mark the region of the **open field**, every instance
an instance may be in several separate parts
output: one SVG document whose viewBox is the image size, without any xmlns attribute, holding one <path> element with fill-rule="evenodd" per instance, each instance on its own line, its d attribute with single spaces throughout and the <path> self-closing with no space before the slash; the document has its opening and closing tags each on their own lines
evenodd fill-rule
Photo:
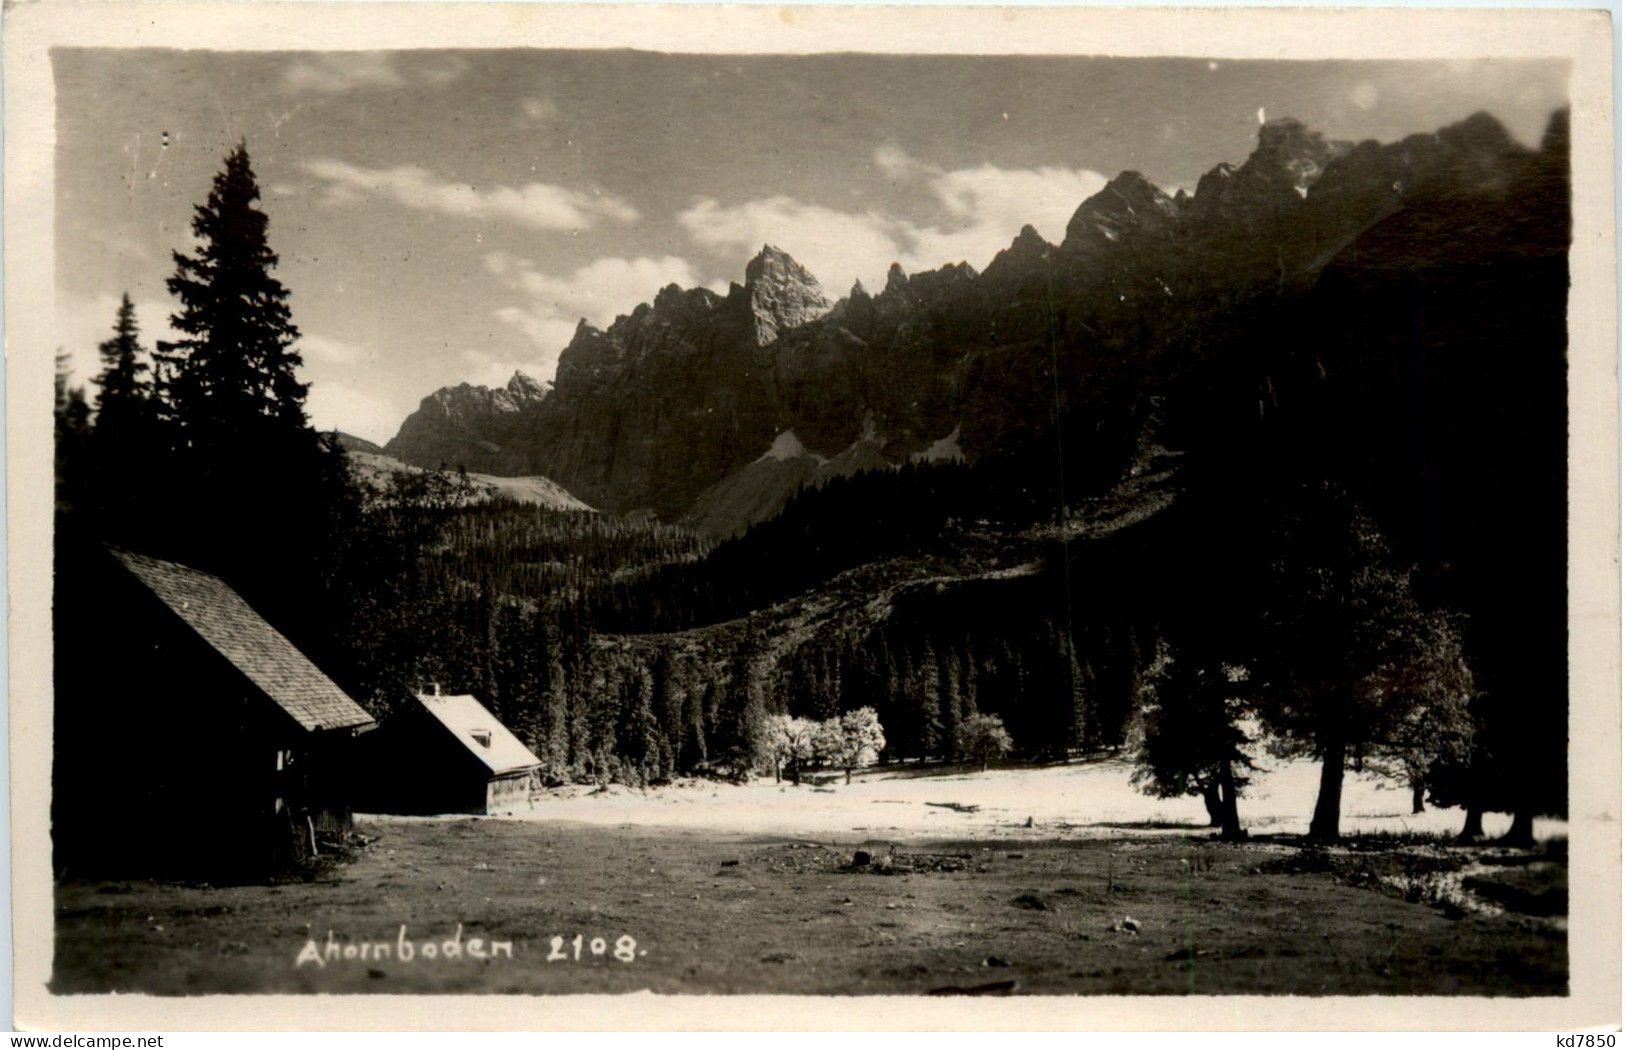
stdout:
<svg viewBox="0 0 1625 1050">
<path fill-rule="evenodd" d="M 552 791 L 531 810 L 512 814 L 513 819 L 704 829 L 768 835 L 806 835 L 860 841 L 865 835 L 949 838 L 1065 838 L 1110 836 L 1183 826 L 1202 833 L 1207 820 L 1200 800 L 1190 795 L 1166 800 L 1149 797 L 1132 784 L 1133 763 L 1119 758 L 978 771 L 975 767 L 913 766 L 876 767 L 855 776 L 849 786 L 839 774 L 821 772 L 798 787 L 766 777 L 742 786 L 689 780 L 673 788 L 641 792 L 614 784 L 600 790 L 580 785 Z M 1434 809 L 1413 816 L 1408 792 L 1391 781 L 1349 773 L 1344 784 L 1342 829 L 1346 834 L 1447 835 L 1460 831 L 1464 814 L 1458 809 Z M 1319 765 L 1308 761 L 1265 761 L 1269 769 L 1256 775 L 1239 803 L 1241 821 L 1255 833 L 1306 834 L 1318 787 Z M 1487 814 L 1483 825 L 1490 836 L 1503 835 L 1511 821 L 1507 814 Z M 1536 821 L 1537 837 L 1565 834 L 1561 821 Z"/>
<path fill-rule="evenodd" d="M 1204 829 L 1154 825 L 1011 828 L 1003 816 L 971 812 L 974 778 L 870 779 L 797 800 L 804 809 L 847 795 L 821 812 L 844 819 L 863 792 L 911 791 L 924 782 L 960 808 L 868 799 L 872 827 L 819 836 L 646 823 L 686 804 L 646 800 L 643 826 L 511 819 L 362 820 L 360 831 L 371 839 L 355 861 L 309 882 L 220 887 L 131 882 L 69 882 L 57 888 L 57 992 L 478 992 L 537 994 L 588 992 L 924 993 L 952 989 L 1059 994 L 1561 994 L 1566 984 L 1565 865 L 1559 844 L 1531 853 L 1449 847 L 1429 836 L 1368 836 L 1333 851 L 1303 850 L 1287 835 L 1262 835 L 1236 846 L 1213 843 Z M 566 813 L 603 801 L 616 816 L 630 812 L 635 800 L 611 794 L 563 801 Z M 989 791 L 1058 773 L 993 773 Z M 754 796 L 778 793 L 759 783 L 730 808 L 755 813 Z M 861 847 L 873 863 L 851 865 Z"/>
</svg>

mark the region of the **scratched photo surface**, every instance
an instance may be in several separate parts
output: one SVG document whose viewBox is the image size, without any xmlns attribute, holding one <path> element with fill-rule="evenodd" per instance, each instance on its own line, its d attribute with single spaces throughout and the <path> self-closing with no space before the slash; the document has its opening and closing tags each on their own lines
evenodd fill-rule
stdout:
<svg viewBox="0 0 1625 1050">
<path fill-rule="evenodd" d="M 274 52 L 61 47 L 53 51 L 56 341 L 51 993 L 765 993 L 809 995 L 1207 995 L 1564 996 L 1569 989 L 1566 389 L 1571 241 L 1568 61 L 1294 61 L 831 54 L 765 56 L 542 49 Z"/>
</svg>

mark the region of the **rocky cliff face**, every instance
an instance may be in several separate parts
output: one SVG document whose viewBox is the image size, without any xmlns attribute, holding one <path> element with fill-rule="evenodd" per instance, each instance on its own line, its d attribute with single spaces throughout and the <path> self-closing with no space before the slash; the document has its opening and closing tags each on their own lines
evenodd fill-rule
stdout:
<svg viewBox="0 0 1625 1050">
<path fill-rule="evenodd" d="M 1069 457 L 1069 476 L 1110 483 L 1169 376 L 1223 344 L 1237 317 L 1314 283 L 1327 264 L 1364 232 L 1404 209 L 1425 214 L 1447 200 L 1455 216 L 1519 183 L 1539 155 L 1517 145 L 1493 118 L 1479 114 L 1450 127 L 1389 144 L 1332 142 L 1293 119 L 1262 124 L 1256 149 L 1241 165 L 1219 164 L 1203 175 L 1194 194 L 1170 196 L 1135 172 L 1125 172 L 1079 206 L 1059 246 L 1026 226 L 982 273 L 962 263 L 910 275 L 894 265 L 878 295 L 859 286 L 831 305 L 811 274 L 782 251 L 766 245 L 727 295 L 669 287 L 604 330 L 582 324 L 561 359 L 553 393 L 510 411 L 451 408 L 478 397 L 437 393 L 403 430 L 390 449 L 432 431 L 415 463 L 451 447 L 493 471 L 545 474 L 601 509 L 645 509 L 724 533 L 781 501 L 827 463 L 900 464 L 953 436 L 956 454 L 973 461 L 1041 446 Z M 803 451 L 789 460 L 761 457 L 787 431 Z"/>
<path fill-rule="evenodd" d="M 423 399 L 418 409 L 404 421 L 398 433 L 383 447 L 383 452 L 403 462 L 428 469 L 461 467 L 471 472 L 505 475 L 524 474 L 537 409 L 545 402 L 551 387 L 517 371 L 505 386 L 494 388 L 464 384 L 441 388 Z"/>
<path fill-rule="evenodd" d="M 767 346 L 783 332 L 811 321 L 825 313 L 831 306 L 813 275 L 783 251 L 771 245 L 765 245 L 761 251 L 747 266 L 744 292 L 756 346 Z"/>
<path fill-rule="evenodd" d="M 1127 171 L 1114 178 L 1100 191 L 1082 204 L 1069 222 L 1063 247 L 1072 253 L 1106 249 L 1121 242 L 1125 236 L 1171 234 L 1176 228 L 1180 209 L 1177 201 L 1136 172 Z"/>
</svg>

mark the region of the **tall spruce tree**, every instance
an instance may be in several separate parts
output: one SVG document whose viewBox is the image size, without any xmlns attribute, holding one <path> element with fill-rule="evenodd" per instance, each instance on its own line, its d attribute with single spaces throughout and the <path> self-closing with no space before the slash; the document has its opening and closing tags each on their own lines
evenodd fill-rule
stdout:
<svg viewBox="0 0 1625 1050">
<path fill-rule="evenodd" d="M 173 252 L 176 271 L 166 284 L 182 305 L 170 322 L 185 337 L 165 346 L 164 394 L 186 444 L 193 447 L 268 421 L 298 430 L 306 425 L 304 402 L 308 385 L 296 379 L 301 357 L 293 345 L 299 336 L 288 303 L 288 291 L 272 273 L 279 260 L 267 241 L 268 216 L 255 205 L 261 196 L 244 143 L 239 143 L 228 155 L 205 203 L 196 207 L 191 227 L 199 243 L 194 255 Z"/>
<path fill-rule="evenodd" d="M 145 515 L 144 504 L 150 491 L 147 483 L 158 451 L 155 406 L 149 366 L 143 357 L 133 302 L 127 293 L 122 298 L 115 317 L 112 337 L 98 346 L 103 368 L 93 381 L 98 388 L 95 423 L 88 445 L 93 476 L 94 502 L 98 520 L 94 530 L 107 538 L 118 540 L 130 535 Z"/>
</svg>

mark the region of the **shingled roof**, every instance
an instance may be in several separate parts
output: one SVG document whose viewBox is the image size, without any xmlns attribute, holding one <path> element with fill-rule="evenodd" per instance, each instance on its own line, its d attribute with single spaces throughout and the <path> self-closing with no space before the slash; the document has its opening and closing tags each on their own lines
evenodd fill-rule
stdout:
<svg viewBox="0 0 1625 1050">
<path fill-rule="evenodd" d="M 307 731 L 363 727 L 373 723 L 373 719 L 226 583 L 214 576 L 186 566 L 116 549 L 112 554 L 153 594 Z"/>
</svg>

